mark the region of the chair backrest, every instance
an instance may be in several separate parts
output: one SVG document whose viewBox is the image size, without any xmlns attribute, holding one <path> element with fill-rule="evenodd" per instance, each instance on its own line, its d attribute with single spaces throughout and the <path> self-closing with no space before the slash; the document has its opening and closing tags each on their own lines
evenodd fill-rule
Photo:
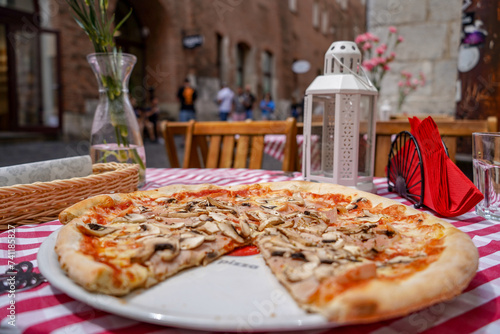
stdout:
<svg viewBox="0 0 500 334">
<path fill-rule="evenodd" d="M 295 161 L 297 154 L 297 143 L 296 138 L 297 132 L 296 121 L 293 117 L 283 121 L 252 121 L 230 122 L 200 122 L 190 121 L 187 130 L 183 168 L 199 167 L 212 168 L 243 168 L 258 169 L 262 167 L 264 148 L 264 135 L 269 134 L 282 134 L 286 136 L 282 171 L 295 171 Z"/>
<path fill-rule="evenodd" d="M 166 153 L 170 163 L 170 167 L 175 168 L 180 168 L 181 166 L 179 162 L 178 154 L 175 142 L 175 136 L 178 135 L 185 137 L 187 132 L 189 123 L 187 122 L 181 122 L 161 121 L 160 126 L 165 145 Z"/>
<path fill-rule="evenodd" d="M 497 132 L 498 120 L 494 115 L 485 120 L 453 120 L 433 118 L 437 125 L 441 136 L 448 149 L 448 153 L 452 161 L 455 162 L 456 146 L 456 141 L 457 137 L 470 137 L 473 132 Z M 392 136 L 402 131 L 410 131 L 410 125 L 407 118 L 406 120 L 397 120 L 377 122 L 376 129 L 376 143 L 375 176 L 385 177 L 385 168 L 387 164 L 392 142 Z"/>
</svg>

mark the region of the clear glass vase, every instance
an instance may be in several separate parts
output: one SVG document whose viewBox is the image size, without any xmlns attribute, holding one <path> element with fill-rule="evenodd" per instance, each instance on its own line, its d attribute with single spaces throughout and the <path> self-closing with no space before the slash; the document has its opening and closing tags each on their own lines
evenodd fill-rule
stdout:
<svg viewBox="0 0 500 334">
<path fill-rule="evenodd" d="M 99 102 L 95 112 L 91 131 L 90 152 L 93 163 L 119 162 L 124 163 L 134 163 L 139 165 L 140 172 L 139 187 L 145 184 L 146 156 L 144 146 L 137 119 L 129 99 L 128 90 L 128 81 L 136 60 L 135 55 L 120 53 L 95 53 L 87 56 L 88 61 L 96 76 L 99 86 Z"/>
</svg>

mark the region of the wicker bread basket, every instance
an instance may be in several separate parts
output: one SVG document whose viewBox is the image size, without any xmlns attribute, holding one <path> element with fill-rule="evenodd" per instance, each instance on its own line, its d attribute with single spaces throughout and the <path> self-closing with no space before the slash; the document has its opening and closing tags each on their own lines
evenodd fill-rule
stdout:
<svg viewBox="0 0 500 334">
<path fill-rule="evenodd" d="M 93 174 L 88 176 L 48 182 L 38 182 L 30 184 L 0 187 L 0 230 L 7 230 L 9 227 L 46 222 L 57 219 L 60 212 L 64 209 L 84 199 L 95 195 L 109 193 L 127 193 L 137 190 L 139 177 L 139 170 L 138 165 L 117 163 L 102 163 L 93 165 Z"/>
</svg>

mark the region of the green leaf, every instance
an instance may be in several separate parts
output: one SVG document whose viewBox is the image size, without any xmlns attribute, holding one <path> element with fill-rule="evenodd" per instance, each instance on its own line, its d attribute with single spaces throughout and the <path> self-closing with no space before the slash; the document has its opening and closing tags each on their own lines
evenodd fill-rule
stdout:
<svg viewBox="0 0 500 334">
<path fill-rule="evenodd" d="M 115 32 L 118 31 L 118 30 L 131 15 L 132 13 L 132 8 L 127 15 L 116 25 L 114 30 L 113 32 L 113 36 Z"/>
</svg>

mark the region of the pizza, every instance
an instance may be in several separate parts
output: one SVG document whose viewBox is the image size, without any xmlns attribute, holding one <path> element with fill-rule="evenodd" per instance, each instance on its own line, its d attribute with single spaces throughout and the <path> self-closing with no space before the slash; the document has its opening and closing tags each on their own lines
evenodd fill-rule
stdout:
<svg viewBox="0 0 500 334">
<path fill-rule="evenodd" d="M 478 252 L 468 236 L 443 220 L 386 198 L 338 185 L 295 181 L 224 187 L 209 185 L 174 185 L 153 190 L 122 194 L 101 195 L 84 200 L 63 211 L 58 218 L 65 225 L 60 229 L 55 248 L 61 267 L 73 281 L 92 292 L 121 296 L 138 289 L 146 289 L 187 268 L 205 265 L 237 249 L 250 245 L 258 248 L 262 257 L 276 278 L 287 290 L 300 307 L 308 311 L 321 314 L 331 321 L 341 324 L 370 322 L 403 315 L 453 297 L 465 289 L 475 274 L 478 266 Z"/>
</svg>

